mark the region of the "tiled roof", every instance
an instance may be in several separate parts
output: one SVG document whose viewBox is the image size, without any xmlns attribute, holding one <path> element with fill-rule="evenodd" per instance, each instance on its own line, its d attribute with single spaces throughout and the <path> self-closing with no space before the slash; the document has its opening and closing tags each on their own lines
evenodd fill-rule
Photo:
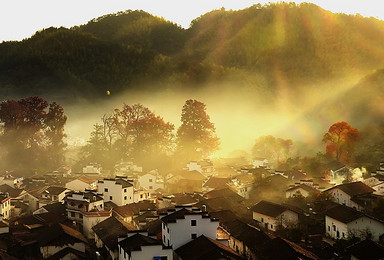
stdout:
<svg viewBox="0 0 384 260">
<path fill-rule="evenodd" d="M 287 207 L 277 204 L 267 201 L 262 200 L 250 209 L 254 212 L 255 212 L 269 216 L 274 217 L 276 217 L 282 213 L 286 210 L 287 210 Z"/>
<path fill-rule="evenodd" d="M 127 252 L 136 251 L 140 251 L 142 246 L 155 245 L 161 245 L 161 242 L 157 240 L 147 236 L 137 233 L 137 234 L 130 236 L 119 242 L 119 245 Z"/>
<path fill-rule="evenodd" d="M 208 215 L 203 215 L 203 213 L 201 212 L 196 212 L 188 210 L 184 208 L 181 209 L 176 211 L 175 212 L 161 218 L 161 220 L 165 223 L 174 223 L 178 220 L 176 219 L 184 219 L 185 217 L 185 215 L 201 215 L 202 217 L 206 217 L 210 218 L 210 216 Z"/>
<path fill-rule="evenodd" d="M 142 202 L 127 204 L 128 205 L 118 206 L 114 208 L 113 207 L 113 211 L 117 213 L 121 216 L 123 217 L 127 217 L 135 215 L 138 215 L 140 211 L 149 211 L 147 210 L 153 211 L 157 209 L 156 204 L 149 201 L 140 201 Z"/>
<path fill-rule="evenodd" d="M 294 243 L 282 238 L 276 237 L 265 244 L 261 247 L 259 255 L 258 255 L 260 259 L 277 259 L 275 260 L 292 259 L 318 260 L 321 259 L 311 252 L 299 246 Z"/>
<path fill-rule="evenodd" d="M 265 233 L 259 229 L 255 227 L 253 227 L 239 220 L 232 220 L 234 221 L 229 221 L 222 224 L 221 226 L 230 233 L 230 235 L 237 239 L 238 240 L 244 242 L 245 245 L 249 248 L 254 251 L 256 251 L 260 249 L 262 245 L 270 240 L 270 237 Z"/>
<path fill-rule="evenodd" d="M 64 239 L 67 243 L 69 243 L 73 244 L 74 240 L 78 242 L 78 241 L 82 242 L 87 243 L 87 241 L 85 237 L 78 231 L 65 225 L 59 223 L 52 226 L 48 227 L 45 228 L 38 233 L 38 241 L 40 246 L 42 246 L 62 244 Z M 63 237 L 66 236 L 66 239 Z"/>
<path fill-rule="evenodd" d="M 111 218 L 106 219 L 103 221 L 92 227 L 92 229 L 98 237 L 102 240 L 104 244 L 106 244 L 109 249 L 112 250 L 116 249 L 118 244 L 118 237 L 122 236 L 126 236 L 128 231 L 132 231 L 137 229 L 131 224 L 129 224 L 123 221 L 121 221 L 114 217 L 109 217 Z"/>
<path fill-rule="evenodd" d="M 8 193 L 10 197 L 15 198 L 19 196 L 23 191 L 23 189 L 17 189 L 10 186 L 6 184 L 2 184 L 4 185 L 0 185 L 0 192 L 7 193 Z"/>
<path fill-rule="evenodd" d="M 208 181 L 203 185 L 205 187 L 217 189 L 218 188 L 225 188 L 227 183 L 230 181 L 230 178 L 226 178 L 210 177 Z"/>
<path fill-rule="evenodd" d="M 91 184 L 96 182 L 98 180 L 96 179 L 86 175 L 81 175 L 81 176 L 76 179 L 79 180 L 88 184 Z"/>
<path fill-rule="evenodd" d="M 304 184 L 300 184 L 300 185 L 295 186 L 288 189 L 285 191 L 291 191 L 296 189 L 301 188 L 310 193 L 314 193 L 319 192 L 318 190 L 310 186 Z"/>
<path fill-rule="evenodd" d="M 239 195 L 235 192 L 228 188 L 223 188 L 225 189 L 213 190 L 211 191 L 206 193 L 205 195 L 208 199 L 221 197 L 224 198 L 228 198 L 230 197 L 238 201 L 242 201 L 245 199 Z"/>
<path fill-rule="evenodd" d="M 372 241 L 368 239 L 364 239 L 366 240 L 360 241 L 358 242 L 348 247 L 347 247 L 346 251 L 352 255 L 357 259 L 374 260 L 384 259 L 384 248 L 383 246 Z"/>
<path fill-rule="evenodd" d="M 235 252 L 228 247 L 203 235 L 202 235 L 197 238 L 175 250 L 176 254 L 182 259 L 207 260 L 213 260 L 232 259 L 230 260 L 244 259 Z"/>
<path fill-rule="evenodd" d="M 338 185 L 328 189 L 328 190 L 325 191 L 329 191 L 333 189 L 338 188 L 346 193 L 351 196 L 360 195 L 362 194 L 373 193 L 375 190 L 370 187 L 362 182 L 360 181 L 357 182 L 347 183 Z"/>
<path fill-rule="evenodd" d="M 66 187 L 51 186 L 49 187 L 42 192 L 45 193 L 52 195 L 59 195 L 68 189 L 64 188 Z"/>
<path fill-rule="evenodd" d="M 366 216 L 363 212 L 358 211 L 354 209 L 343 205 L 338 204 L 326 211 L 326 216 L 330 217 L 337 220 L 347 224 L 361 217 Z"/>
<path fill-rule="evenodd" d="M 103 179 L 105 180 L 100 180 L 97 182 L 101 183 L 105 183 L 105 181 L 114 181 L 115 183 L 115 184 L 123 186 L 121 187 L 123 188 L 132 187 L 133 185 L 130 181 L 120 178 L 111 179 L 105 178 Z"/>
<path fill-rule="evenodd" d="M 66 215 L 66 208 L 65 204 L 64 204 L 60 202 L 55 202 L 57 203 L 48 204 L 42 207 L 45 209 L 49 212 L 55 213 L 61 215 Z"/>
</svg>

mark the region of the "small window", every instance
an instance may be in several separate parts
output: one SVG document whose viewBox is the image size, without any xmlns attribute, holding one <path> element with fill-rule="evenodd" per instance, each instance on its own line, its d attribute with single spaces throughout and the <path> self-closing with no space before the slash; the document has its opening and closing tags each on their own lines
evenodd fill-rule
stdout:
<svg viewBox="0 0 384 260">
<path fill-rule="evenodd" d="M 124 192 L 127 192 L 127 189 L 124 189 Z"/>
<path fill-rule="evenodd" d="M 127 196 L 124 196 L 124 200 L 127 200 Z"/>
<path fill-rule="evenodd" d="M 104 192 L 108 192 L 108 188 L 104 188 Z"/>
<path fill-rule="evenodd" d="M 144 195 L 140 194 L 140 198 L 143 198 L 143 196 Z"/>
<path fill-rule="evenodd" d="M 109 196 L 109 199 L 112 200 L 114 198 L 111 196 Z"/>
<path fill-rule="evenodd" d="M 149 189 L 153 189 L 153 186 L 149 186 Z"/>
<path fill-rule="evenodd" d="M 333 229 L 333 231 L 336 231 L 336 226 L 334 224 Z"/>
<path fill-rule="evenodd" d="M 330 231 L 330 226 L 328 226 L 328 231 Z"/>
<path fill-rule="evenodd" d="M 262 217 L 261 220 L 262 224 L 264 221 L 264 219 Z"/>
<path fill-rule="evenodd" d="M 163 240 L 165 243 L 165 235 L 163 235 Z"/>
<path fill-rule="evenodd" d="M 271 229 L 273 229 L 273 224 L 269 225 L 271 226 Z"/>
<path fill-rule="evenodd" d="M 79 217 L 81 219 L 83 219 L 83 216 L 80 212 Z"/>
<path fill-rule="evenodd" d="M 149 178 L 149 182 L 152 182 L 154 180 L 150 179 Z"/>
<path fill-rule="evenodd" d="M 170 232 L 168 227 L 167 229 L 167 233 L 169 233 Z"/>
<path fill-rule="evenodd" d="M 197 238 L 197 234 L 196 233 L 192 233 L 191 236 L 192 240 L 193 239 Z"/>
<path fill-rule="evenodd" d="M 191 226 L 196 226 L 197 222 L 196 224 L 196 220 L 191 220 Z"/>
<path fill-rule="evenodd" d="M 345 234 L 346 233 L 342 232 L 342 237 L 345 238 Z"/>
<path fill-rule="evenodd" d="M 71 212 L 71 217 L 75 217 L 75 212 Z"/>
</svg>

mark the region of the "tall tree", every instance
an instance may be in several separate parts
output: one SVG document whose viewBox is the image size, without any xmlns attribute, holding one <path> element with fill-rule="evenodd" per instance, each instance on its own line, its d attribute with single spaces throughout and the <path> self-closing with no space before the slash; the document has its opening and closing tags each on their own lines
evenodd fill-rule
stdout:
<svg viewBox="0 0 384 260">
<path fill-rule="evenodd" d="M 338 122 L 334 124 L 329 128 L 328 132 L 324 134 L 323 138 L 323 142 L 327 144 L 326 147 L 326 152 L 337 160 L 343 162 L 348 162 L 352 155 L 355 147 L 358 142 L 359 138 L 359 131 L 351 126 L 347 122 L 341 121 L 343 122 Z"/>
<path fill-rule="evenodd" d="M 287 139 L 277 138 L 271 135 L 266 136 L 262 136 L 256 139 L 255 143 L 252 149 L 252 153 L 254 157 L 264 157 L 270 160 L 274 161 L 278 164 L 282 162 L 287 160 L 290 154 L 291 148 L 293 143 L 291 139 Z"/>
<path fill-rule="evenodd" d="M 178 154 L 183 157 L 184 160 L 199 160 L 212 154 L 219 146 L 219 139 L 216 135 L 214 124 L 210 120 L 210 118 L 206 111 L 206 105 L 199 101 L 190 99 L 186 101 L 182 109 L 181 120 L 182 125 L 178 128 L 177 135 Z"/>
<path fill-rule="evenodd" d="M 164 121 L 160 116 L 156 116 L 153 112 L 146 107 L 140 104 L 131 105 L 124 105 L 121 110 L 115 109 L 114 115 L 115 125 L 120 138 L 116 143 L 126 156 L 126 157 L 135 159 L 138 163 L 146 164 L 150 167 L 157 167 L 161 164 L 164 158 L 168 156 L 173 148 L 173 142 L 174 136 L 173 132 L 174 128 L 173 124 Z"/>
<path fill-rule="evenodd" d="M 66 119 L 63 108 L 59 105 L 55 103 L 48 105 L 47 101 L 39 97 L 29 97 L 19 100 L 6 100 L 0 103 L 0 123 L 3 129 L 0 140 L 2 145 L 6 151 L 3 159 L 7 163 L 7 168 L 34 169 L 54 169 L 60 166 L 64 159 L 62 155 L 65 145 L 62 139 L 65 137 L 64 130 Z"/>
</svg>

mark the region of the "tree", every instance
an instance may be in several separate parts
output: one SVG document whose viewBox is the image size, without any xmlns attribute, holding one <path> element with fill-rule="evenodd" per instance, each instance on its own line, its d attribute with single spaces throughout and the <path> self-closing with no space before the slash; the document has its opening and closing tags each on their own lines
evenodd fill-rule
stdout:
<svg viewBox="0 0 384 260">
<path fill-rule="evenodd" d="M 342 121 L 334 124 L 330 127 L 328 131 L 323 137 L 323 142 L 327 144 L 326 149 L 327 154 L 331 155 L 338 161 L 344 162 L 348 162 L 352 155 L 355 147 L 359 140 L 359 134 L 358 130 L 349 125 L 347 122 Z"/>
<path fill-rule="evenodd" d="M 0 103 L 0 123 L 2 126 L 2 132 L 0 137 L 0 141 L 5 150 L 4 158 L 7 168 L 32 169 L 42 168 L 49 169 L 53 169 L 59 167 L 64 160 L 63 152 L 65 147 L 63 139 L 65 137 L 64 128 L 67 119 L 61 106 L 56 103 L 48 104 L 47 101 L 39 97 L 30 97 L 19 100 L 6 100 Z"/>
<path fill-rule="evenodd" d="M 164 160 L 170 153 L 173 149 L 174 133 L 173 135 L 174 125 L 164 121 L 161 117 L 156 115 L 146 107 L 140 104 L 135 104 L 131 106 L 125 104 L 121 110 L 115 108 L 114 115 L 114 119 L 116 130 L 119 136 L 119 140 L 115 143 L 127 158 L 132 158 L 139 163 L 142 163 L 154 167 L 164 164 Z"/>
<path fill-rule="evenodd" d="M 178 154 L 186 160 L 199 160 L 212 154 L 219 146 L 219 139 L 216 135 L 214 124 L 210 121 L 210 117 L 206 112 L 206 105 L 203 103 L 196 100 L 187 100 L 182 108 L 181 121 L 182 123 L 177 132 L 177 138 Z"/>
<path fill-rule="evenodd" d="M 257 139 L 252 149 L 252 153 L 254 157 L 264 157 L 270 160 L 274 160 L 278 165 L 282 161 L 288 159 L 292 145 L 293 143 L 291 139 L 287 139 L 277 138 L 271 135 L 266 136 L 262 136 Z"/>
</svg>

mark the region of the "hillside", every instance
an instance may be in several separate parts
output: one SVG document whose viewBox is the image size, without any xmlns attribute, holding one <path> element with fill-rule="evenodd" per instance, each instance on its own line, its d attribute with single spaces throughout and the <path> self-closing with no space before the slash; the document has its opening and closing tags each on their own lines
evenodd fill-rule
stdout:
<svg viewBox="0 0 384 260">
<path fill-rule="evenodd" d="M 240 86 L 244 85 L 249 88 L 257 88 L 260 93 L 274 93 L 282 88 L 288 89 L 294 93 L 308 86 L 313 87 L 336 79 L 368 75 L 373 70 L 384 67 L 384 22 L 371 18 L 332 13 L 312 4 L 281 4 L 257 5 L 238 11 L 215 10 L 195 19 L 190 28 L 186 30 L 170 22 L 142 11 L 129 11 L 107 15 L 94 19 L 86 24 L 69 29 L 63 28 L 50 28 L 38 32 L 30 38 L 19 42 L 4 42 L 0 44 L 0 88 L 6 92 L 7 96 L 34 95 L 57 96 L 91 98 L 102 96 L 107 89 L 117 93 L 127 90 L 148 89 L 175 88 L 181 85 L 185 88 L 195 88 L 211 82 L 235 82 Z"/>
</svg>

